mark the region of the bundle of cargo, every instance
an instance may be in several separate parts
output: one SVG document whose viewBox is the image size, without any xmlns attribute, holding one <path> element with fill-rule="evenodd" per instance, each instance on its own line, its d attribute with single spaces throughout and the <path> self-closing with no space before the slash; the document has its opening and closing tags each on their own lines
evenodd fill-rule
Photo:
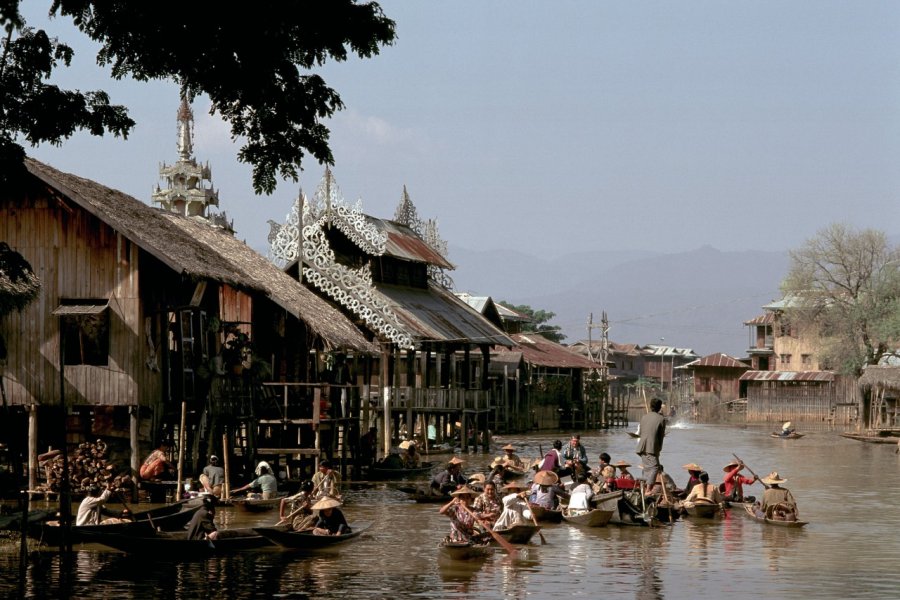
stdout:
<svg viewBox="0 0 900 600">
<path fill-rule="evenodd" d="M 83 492 L 94 486 L 104 489 L 111 486 L 117 489 L 133 487 L 133 481 L 130 475 L 126 473 L 116 474 L 117 468 L 107 460 L 107 444 L 99 439 L 95 442 L 87 442 L 80 444 L 68 458 L 68 473 L 70 485 L 73 492 Z M 38 486 L 37 491 L 59 493 L 65 468 L 60 450 L 52 450 L 38 457 L 44 472 L 46 481 Z"/>
</svg>

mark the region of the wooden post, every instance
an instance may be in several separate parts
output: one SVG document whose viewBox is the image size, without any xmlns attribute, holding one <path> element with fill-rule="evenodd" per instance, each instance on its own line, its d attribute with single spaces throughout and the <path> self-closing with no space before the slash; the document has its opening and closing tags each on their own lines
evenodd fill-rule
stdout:
<svg viewBox="0 0 900 600">
<path fill-rule="evenodd" d="M 224 477 L 222 497 L 226 500 L 230 498 L 230 452 L 227 432 L 222 435 Z"/>
<path fill-rule="evenodd" d="M 28 414 L 28 490 L 36 490 L 38 483 L 39 466 L 37 445 L 38 439 L 38 420 L 37 415 L 38 405 L 32 404 L 27 406 Z"/>
<path fill-rule="evenodd" d="M 390 344 L 386 343 L 382 344 L 381 361 L 381 369 L 380 382 L 382 389 L 383 415 L 384 425 L 383 430 L 383 456 L 387 457 L 390 453 L 392 435 L 391 434 L 392 427 L 391 418 L 391 391 L 389 383 L 389 368 Z"/>
<path fill-rule="evenodd" d="M 182 496 L 182 481 L 183 473 L 184 451 L 184 447 L 186 440 L 185 430 L 186 416 L 186 402 L 182 401 L 181 414 L 179 433 L 179 438 L 177 476 L 177 484 L 175 496 L 175 501 L 180 501 Z"/>
<path fill-rule="evenodd" d="M 130 426 L 130 449 L 131 455 L 130 459 L 131 477 L 136 481 L 138 477 L 140 464 L 139 459 L 139 406 L 129 406 Z M 137 486 L 132 486 L 132 502 L 136 501 L 137 490 Z"/>
<path fill-rule="evenodd" d="M 317 386 L 313 391 L 313 426 L 315 434 L 314 446 L 316 450 L 315 463 L 315 469 L 317 472 L 321 456 L 321 436 L 319 428 L 321 401 L 321 389 Z"/>
</svg>

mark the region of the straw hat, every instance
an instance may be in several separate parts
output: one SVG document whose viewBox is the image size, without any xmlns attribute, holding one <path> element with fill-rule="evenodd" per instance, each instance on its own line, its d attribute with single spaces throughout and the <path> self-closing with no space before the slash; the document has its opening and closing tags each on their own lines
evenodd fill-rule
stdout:
<svg viewBox="0 0 900 600">
<path fill-rule="evenodd" d="M 501 489 L 507 491 L 516 491 L 527 490 L 528 486 L 523 483 L 515 482 L 510 482 L 502 487 Z"/>
<path fill-rule="evenodd" d="M 559 480 L 558 475 L 551 471 L 539 471 L 534 477 L 534 482 L 539 485 L 544 485 L 548 486 L 556 484 Z"/>
<path fill-rule="evenodd" d="M 683 465 L 683 469 L 690 471 L 701 471 L 705 470 L 702 467 L 695 463 L 690 463 Z"/>
<path fill-rule="evenodd" d="M 785 483 L 789 480 L 786 479 L 782 479 L 779 475 L 777 471 L 773 471 L 773 472 L 761 479 L 762 483 L 769 485 L 777 485 Z"/>
<path fill-rule="evenodd" d="M 503 465 L 507 462 L 505 457 L 496 457 L 491 463 L 489 467 L 494 468 L 498 466 Z"/>
<path fill-rule="evenodd" d="M 736 460 L 734 460 L 727 463 L 723 469 L 724 472 L 728 472 L 741 464 Z"/>
<path fill-rule="evenodd" d="M 454 456 L 448 461 L 448 465 L 457 465 L 462 464 L 465 462 L 456 456 Z"/>
<path fill-rule="evenodd" d="M 463 485 L 458 489 L 450 493 L 451 496 L 457 497 L 466 495 L 477 496 L 478 492 L 466 485 Z"/>
<path fill-rule="evenodd" d="M 613 466 L 618 468 L 621 469 L 627 468 L 632 466 L 631 464 L 624 461 L 625 460 L 621 460 L 613 464 Z"/>
<path fill-rule="evenodd" d="M 503 445 L 502 450 L 511 452 L 516 450 L 516 448 L 510 444 L 508 444 L 504 446 Z"/>
<path fill-rule="evenodd" d="M 783 424 L 782 429 L 786 430 L 791 428 L 792 426 L 792 422 L 790 421 L 788 421 Z"/>
<path fill-rule="evenodd" d="M 469 477 L 467 481 L 469 482 L 482 483 L 485 481 L 485 475 L 482 473 L 476 473 Z"/>
<path fill-rule="evenodd" d="M 606 478 L 610 478 L 615 476 L 615 468 L 610 465 L 608 465 L 603 468 L 601 472 L 601 476 Z"/>
<path fill-rule="evenodd" d="M 407 450 L 411 443 L 409 440 L 405 440 L 399 444 L 399 448 L 403 450 Z"/>
<path fill-rule="evenodd" d="M 329 497 L 324 497 L 311 506 L 311 510 L 321 510 L 325 509 L 334 508 L 341 506 L 341 502 L 335 498 Z"/>
</svg>

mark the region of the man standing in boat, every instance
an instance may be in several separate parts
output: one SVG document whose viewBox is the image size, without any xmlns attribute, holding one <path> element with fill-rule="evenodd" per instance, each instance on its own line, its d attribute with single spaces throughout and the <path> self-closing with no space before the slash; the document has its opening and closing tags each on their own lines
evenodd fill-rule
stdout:
<svg viewBox="0 0 900 600">
<path fill-rule="evenodd" d="M 640 437 L 636 453 L 642 458 L 644 480 L 648 489 L 652 492 L 652 488 L 656 484 L 657 474 L 659 470 L 659 457 L 662 449 L 665 432 L 665 419 L 660 413 L 662 405 L 662 399 L 654 398 L 650 404 L 651 410 L 641 418 L 639 426 L 640 432 Z"/>
</svg>

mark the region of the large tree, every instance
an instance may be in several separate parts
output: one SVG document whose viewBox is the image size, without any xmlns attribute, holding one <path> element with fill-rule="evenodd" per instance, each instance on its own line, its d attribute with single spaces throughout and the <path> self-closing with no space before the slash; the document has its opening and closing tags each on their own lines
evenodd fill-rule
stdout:
<svg viewBox="0 0 900 600">
<path fill-rule="evenodd" d="M 253 166 L 253 185 L 257 192 L 273 193 L 279 177 L 296 181 L 305 152 L 324 163 L 333 164 L 328 128 L 322 122 L 344 106 L 338 93 L 312 70 L 329 60 L 344 61 L 352 53 L 364 58 L 378 54 L 380 46 L 393 43 L 396 23 L 386 17 L 377 3 L 349 0 L 264 1 L 246 5 L 202 1 L 173 3 L 124 0 L 53 0 L 49 7 L 51 15 L 69 17 L 80 30 L 101 45 L 96 62 L 110 68 L 113 78 L 131 77 L 139 81 L 171 79 L 178 83 L 189 99 L 204 93 L 211 99 L 211 112 L 220 114 L 230 125 L 233 138 L 242 142 L 239 159 Z M 45 32 L 28 28 L 18 9 L 22 0 L 0 0 L 0 22 L 6 33 L 0 58 L 0 159 L 4 160 L 1 173 L 20 163 L 25 152 L 18 142 L 58 144 L 82 128 L 97 136 L 105 133 L 126 136 L 134 124 L 124 107 L 112 105 L 103 91 L 62 90 L 48 82 L 54 68 L 70 64 L 72 48 L 49 38 Z"/>
<path fill-rule="evenodd" d="M 792 251 L 789 272 L 781 287 L 788 301 L 784 316 L 802 331 L 816 335 L 820 341 L 819 351 L 826 364 L 845 373 L 859 374 L 864 365 L 876 364 L 887 354 L 894 354 L 900 342 L 900 248 L 890 243 L 883 232 L 870 229 L 858 230 L 843 224 L 833 224 L 820 231 L 800 248 Z"/>
<path fill-rule="evenodd" d="M 523 333 L 537 333 L 548 339 L 557 343 L 561 343 L 566 337 L 562 332 L 560 326 L 547 324 L 548 322 L 556 316 L 553 312 L 533 308 L 527 305 L 515 305 L 506 301 L 500 301 L 499 304 L 529 317 L 529 321 L 523 324 L 522 329 Z"/>
</svg>

